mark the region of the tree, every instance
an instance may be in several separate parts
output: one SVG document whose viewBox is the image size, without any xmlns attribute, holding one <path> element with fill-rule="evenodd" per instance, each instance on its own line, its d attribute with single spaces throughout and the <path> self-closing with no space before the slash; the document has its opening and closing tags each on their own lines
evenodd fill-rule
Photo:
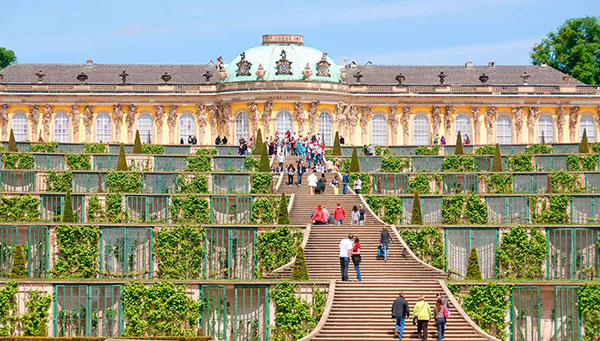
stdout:
<svg viewBox="0 0 600 341">
<path fill-rule="evenodd" d="M 357 150 L 355 146 L 353 149 L 353 150 L 349 168 L 349 172 L 352 173 L 359 173 L 360 171 L 360 166 L 359 164 Z"/>
<path fill-rule="evenodd" d="M 309 280 L 309 274 L 306 262 L 306 260 L 303 248 L 299 245 L 296 253 L 296 257 L 292 271 L 292 279 L 297 280 Z"/>
<path fill-rule="evenodd" d="M 117 165 L 117 171 L 127 171 L 128 169 L 125 153 L 124 145 L 122 142 L 120 145 L 118 160 Z"/>
<path fill-rule="evenodd" d="M 28 277 L 26 266 L 26 254 L 22 244 L 18 244 L 14 246 L 13 253 L 13 262 L 9 277 L 13 279 L 26 278 Z"/>
<path fill-rule="evenodd" d="M 63 223 L 74 223 L 75 219 L 73 209 L 71 193 L 70 191 L 67 191 L 65 198 L 62 220 Z"/>
<path fill-rule="evenodd" d="M 17 60 L 16 56 L 13 51 L 2 47 L 0 47 L 0 69 L 2 69 L 8 66 L 13 63 Z"/>
<path fill-rule="evenodd" d="M 455 155 L 464 155 L 464 150 L 462 142 L 462 139 L 460 131 L 459 130 L 457 137 L 457 139 L 455 149 Z"/>
<path fill-rule="evenodd" d="M 544 62 L 550 66 L 560 71 L 568 74 L 585 83 L 592 84 L 600 84 L 600 40 L 600 22 L 598 17 L 587 16 L 583 18 L 576 18 L 568 20 L 554 32 L 549 32 L 546 37 L 540 43 L 535 45 L 530 54 L 533 64 L 538 65 Z"/>
<path fill-rule="evenodd" d="M 264 144 L 263 141 L 261 129 L 258 129 L 258 130 L 255 143 L 255 147 L 253 151 L 253 154 L 256 155 L 262 155 L 262 149 Z"/>
<path fill-rule="evenodd" d="M 589 153 L 593 150 L 592 149 L 588 141 L 586 130 L 584 128 L 584 130 L 581 142 L 580 143 L 579 149 L 579 153 Z"/>
<path fill-rule="evenodd" d="M 342 155 L 340 141 L 339 134 L 340 133 L 336 131 L 334 139 L 332 154 L 334 156 L 340 156 Z"/>
<path fill-rule="evenodd" d="M 474 247 L 473 247 L 470 252 L 467 265 L 467 272 L 465 278 L 467 280 L 480 280 L 482 279 L 482 275 L 479 263 L 478 253 L 476 248 Z"/>
<path fill-rule="evenodd" d="M 259 171 L 262 172 L 269 172 L 271 171 L 270 166 L 270 162 L 269 157 L 267 152 L 267 148 L 261 148 L 261 157 L 259 163 Z"/>
<path fill-rule="evenodd" d="M 8 144 L 8 151 L 11 152 L 18 152 L 18 148 L 16 142 L 13 131 L 13 129 L 11 129 L 10 132 L 10 136 Z"/>
<path fill-rule="evenodd" d="M 503 167 L 502 156 L 501 156 L 499 144 L 496 144 L 496 147 L 494 153 L 492 167 L 492 172 L 501 172 L 503 171 Z"/>
<path fill-rule="evenodd" d="M 133 148 L 132 154 L 140 154 L 144 153 L 142 151 L 141 139 L 139 134 L 139 130 L 136 130 L 136 133 Z"/>
<path fill-rule="evenodd" d="M 423 225 L 423 219 L 422 215 L 420 197 L 417 191 L 416 193 L 415 191 L 413 199 L 413 204 L 411 218 L 411 225 Z"/>
<path fill-rule="evenodd" d="M 288 213 L 288 208 L 287 201 L 285 195 L 285 193 L 282 193 L 279 208 L 279 212 L 277 222 L 277 224 L 282 225 L 290 224 L 290 219 Z"/>
</svg>

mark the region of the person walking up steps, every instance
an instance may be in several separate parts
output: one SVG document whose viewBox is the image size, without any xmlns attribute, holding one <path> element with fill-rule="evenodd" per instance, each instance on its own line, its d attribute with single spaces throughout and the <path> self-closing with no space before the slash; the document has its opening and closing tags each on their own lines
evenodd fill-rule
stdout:
<svg viewBox="0 0 600 341">
<path fill-rule="evenodd" d="M 405 298 L 404 294 L 405 293 L 401 292 L 392 305 L 392 318 L 396 320 L 395 332 L 395 336 L 402 340 L 404 332 L 405 323 L 405 319 L 409 318 L 410 312 L 409 304 Z"/>
<path fill-rule="evenodd" d="M 315 190 L 318 184 L 318 178 L 316 174 L 316 171 L 312 170 L 314 171 L 309 175 L 307 179 L 310 190 L 311 195 L 313 195 L 315 194 Z"/>
<path fill-rule="evenodd" d="M 354 182 L 354 191 L 357 195 L 361 193 L 362 185 L 362 181 L 358 175 Z"/>
<path fill-rule="evenodd" d="M 342 281 L 348 281 L 349 258 L 351 254 L 353 247 L 352 239 L 353 235 L 349 233 L 348 237 L 341 240 L 339 245 L 339 249 L 340 267 L 341 271 Z"/>
<path fill-rule="evenodd" d="M 358 225 L 359 223 L 359 211 L 357 205 L 353 205 L 353 207 L 351 213 L 351 225 Z"/>
<path fill-rule="evenodd" d="M 343 194 L 346 195 L 347 193 L 349 182 L 349 175 L 348 171 L 346 171 L 342 178 L 343 190 Z"/>
<path fill-rule="evenodd" d="M 361 248 L 358 237 L 354 237 L 354 245 L 351 253 L 352 257 L 353 264 L 356 272 L 357 280 L 357 281 L 361 281 L 362 279 L 359 265 L 360 265 L 361 260 L 361 256 L 360 251 Z"/>
<path fill-rule="evenodd" d="M 342 225 L 345 218 L 346 214 L 345 210 L 342 208 L 340 203 L 337 203 L 337 205 L 334 211 L 334 217 L 336 221 L 337 225 Z"/>
<path fill-rule="evenodd" d="M 359 204 L 359 220 L 358 224 L 360 225 L 364 225 L 365 223 L 365 217 L 366 211 L 362 204 Z"/>
<path fill-rule="evenodd" d="M 391 242 L 391 238 L 390 234 L 385 225 L 383 225 L 380 234 L 380 239 L 379 243 L 382 247 L 384 252 L 384 261 L 387 261 L 389 254 L 389 243 Z"/>
<path fill-rule="evenodd" d="M 413 318 L 413 325 L 416 321 L 417 325 L 417 331 L 419 339 L 423 341 L 427 341 L 428 333 L 428 323 L 431 317 L 431 309 L 429 305 L 425 300 L 424 296 L 422 294 L 419 298 L 419 302 L 415 305 L 413 313 L 414 313 Z"/>
<path fill-rule="evenodd" d="M 445 328 L 447 320 L 448 315 L 448 311 L 444 305 L 441 297 L 437 299 L 436 304 L 434 308 L 434 316 L 437 328 L 438 334 L 438 341 L 443 340 L 445 333 Z"/>
<path fill-rule="evenodd" d="M 295 167 L 291 164 L 289 164 L 287 168 L 288 180 L 288 186 L 293 186 L 294 184 Z"/>
</svg>

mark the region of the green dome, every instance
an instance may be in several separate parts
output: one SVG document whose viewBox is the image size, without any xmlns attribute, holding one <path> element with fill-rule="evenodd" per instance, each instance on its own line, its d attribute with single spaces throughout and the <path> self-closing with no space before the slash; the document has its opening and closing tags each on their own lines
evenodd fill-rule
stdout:
<svg viewBox="0 0 600 341">
<path fill-rule="evenodd" d="M 312 74 L 307 80 L 312 81 L 343 83 L 340 76 L 341 68 L 334 63 L 332 59 L 325 55 L 322 51 L 301 45 L 283 44 L 264 44 L 264 45 L 251 48 L 245 51 L 245 60 L 251 63 L 249 75 L 238 75 L 238 65 L 243 55 L 237 56 L 233 61 L 226 66 L 227 77 L 224 82 L 255 81 L 259 79 L 256 73 L 259 68 L 259 63 L 263 67 L 265 74 L 263 78 L 264 81 L 298 81 L 305 80 L 303 72 L 308 62 Z M 278 63 L 282 58 L 282 51 L 285 51 L 285 56 L 287 60 L 291 62 L 290 69 L 292 74 L 277 74 L 278 70 Z M 329 65 L 329 76 L 319 75 L 318 66 L 324 56 Z"/>
</svg>

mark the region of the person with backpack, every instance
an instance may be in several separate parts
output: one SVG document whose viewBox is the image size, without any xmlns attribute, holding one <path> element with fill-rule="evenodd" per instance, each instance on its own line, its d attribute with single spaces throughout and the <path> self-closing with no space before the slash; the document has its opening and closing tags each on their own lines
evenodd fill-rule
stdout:
<svg viewBox="0 0 600 341">
<path fill-rule="evenodd" d="M 358 225 L 359 223 L 359 218 L 360 214 L 357 205 L 353 205 L 353 207 L 351 213 L 351 225 Z"/>
<path fill-rule="evenodd" d="M 387 261 L 389 253 L 389 245 L 391 241 L 391 237 L 390 234 L 385 225 L 383 225 L 380 233 L 380 237 L 379 244 L 381 245 L 384 252 L 384 261 Z"/>
<path fill-rule="evenodd" d="M 417 324 L 417 328 L 418 338 L 423 341 L 427 341 L 428 333 L 428 323 L 431 317 L 431 309 L 429 305 L 425 300 L 425 298 L 422 294 L 419 298 L 419 302 L 415 306 L 413 312 L 413 324 Z"/>
<path fill-rule="evenodd" d="M 445 328 L 448 316 L 449 316 L 447 308 L 444 305 L 440 296 L 436 302 L 434 309 L 434 318 L 436 323 L 438 334 L 438 341 L 443 340 L 445 333 Z"/>
<path fill-rule="evenodd" d="M 346 171 L 342 178 L 343 190 L 343 194 L 346 195 L 347 193 L 349 182 L 349 175 L 348 171 Z"/>
<path fill-rule="evenodd" d="M 396 320 L 396 325 L 394 335 L 401 340 L 403 338 L 405 323 L 405 319 L 409 318 L 410 312 L 409 304 L 408 303 L 403 292 L 400 292 L 399 297 L 395 299 L 392 305 L 391 314 L 392 312 L 392 318 Z"/>
</svg>

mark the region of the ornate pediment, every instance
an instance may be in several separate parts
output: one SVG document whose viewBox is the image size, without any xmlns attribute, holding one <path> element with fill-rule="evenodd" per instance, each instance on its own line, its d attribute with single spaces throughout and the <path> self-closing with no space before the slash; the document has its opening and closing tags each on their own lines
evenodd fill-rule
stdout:
<svg viewBox="0 0 600 341">
<path fill-rule="evenodd" d="M 245 51 L 240 54 L 241 59 L 237 64 L 236 62 L 237 67 L 238 67 L 236 75 L 239 76 L 249 76 L 251 75 L 250 70 L 252 63 L 250 63 L 247 59 L 246 61 Z"/>
<path fill-rule="evenodd" d="M 276 75 L 292 75 L 291 66 L 292 62 L 287 59 L 286 52 L 285 50 L 282 50 L 281 54 L 281 58 L 277 63 L 277 70 Z"/>
<path fill-rule="evenodd" d="M 331 64 L 327 61 L 327 53 L 325 52 L 324 51 L 321 59 L 317 64 L 317 75 L 319 76 L 330 77 L 329 68 Z"/>
</svg>

